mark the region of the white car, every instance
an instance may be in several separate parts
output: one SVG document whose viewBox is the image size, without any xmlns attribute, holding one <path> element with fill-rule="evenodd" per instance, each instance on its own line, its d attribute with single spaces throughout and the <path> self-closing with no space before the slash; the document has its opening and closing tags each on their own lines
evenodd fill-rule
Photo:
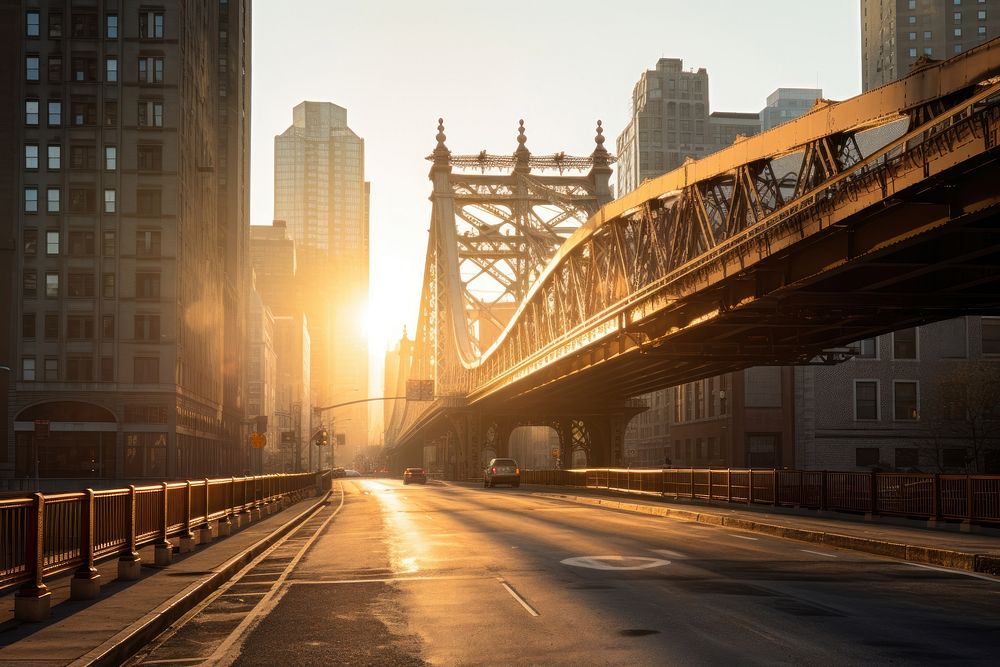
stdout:
<svg viewBox="0 0 1000 667">
<path fill-rule="evenodd" d="M 356 470 L 350 469 L 346 469 L 345 472 L 345 477 L 362 477 L 361 473 Z"/>
</svg>

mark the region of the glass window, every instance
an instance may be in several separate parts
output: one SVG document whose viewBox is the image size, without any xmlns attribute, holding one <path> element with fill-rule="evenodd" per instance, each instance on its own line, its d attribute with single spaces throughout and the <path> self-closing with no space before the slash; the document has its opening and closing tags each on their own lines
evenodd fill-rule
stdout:
<svg viewBox="0 0 1000 667">
<path fill-rule="evenodd" d="M 140 37 L 150 39 L 163 39 L 164 16 L 162 11 L 141 11 L 139 14 L 139 31 Z"/>
<path fill-rule="evenodd" d="M 116 213 L 116 190 L 112 189 L 104 189 L 104 213 Z"/>
<path fill-rule="evenodd" d="M 163 127 L 163 105 L 161 101 L 145 100 L 140 100 L 138 104 L 138 125 L 141 127 Z"/>
<path fill-rule="evenodd" d="M 60 233 L 57 231 L 48 231 L 46 234 L 46 255 L 59 255 L 60 237 Z"/>
<path fill-rule="evenodd" d="M 68 251 L 71 256 L 93 256 L 95 253 L 95 236 L 93 231 L 84 231 L 70 230 L 68 236 Z"/>
<path fill-rule="evenodd" d="M 878 385 L 877 381 L 867 380 L 855 380 L 855 420 L 878 420 Z"/>
<path fill-rule="evenodd" d="M 931 47 L 924 47 L 923 52 L 924 55 L 931 56 L 933 55 L 933 48 Z"/>
<path fill-rule="evenodd" d="M 856 467 L 867 467 L 879 465 L 879 449 L 876 447 L 858 447 L 856 450 Z"/>
<path fill-rule="evenodd" d="M 877 358 L 877 338 L 873 337 L 860 340 L 850 346 L 856 358 L 873 359 Z"/>
<path fill-rule="evenodd" d="M 62 55 L 55 53 L 49 55 L 48 62 L 48 81 L 51 83 L 61 83 L 63 80 L 63 64 Z"/>
<path fill-rule="evenodd" d="M 955 44 L 953 47 L 953 52 L 957 54 L 962 52 L 962 45 L 960 44 Z"/>
<path fill-rule="evenodd" d="M 916 0 L 908 0 L 907 5 L 908 9 L 913 10 L 916 8 Z"/>
<path fill-rule="evenodd" d="M 44 361 L 44 381 L 58 381 L 59 367 L 58 359 L 52 358 L 46 358 Z"/>
<path fill-rule="evenodd" d="M 138 59 L 138 77 L 140 81 L 148 83 L 162 83 L 163 77 L 164 62 L 162 57 L 144 57 Z"/>
<path fill-rule="evenodd" d="M 917 332 L 916 328 L 908 328 L 893 333 L 893 359 L 917 359 Z"/>
<path fill-rule="evenodd" d="M 114 328 L 114 315 L 102 315 L 102 338 L 113 338 L 115 333 Z"/>
<path fill-rule="evenodd" d="M 37 277 L 37 273 L 33 270 L 26 270 L 22 275 L 22 293 L 24 297 L 33 297 L 37 296 L 37 286 L 38 282 Z"/>
<path fill-rule="evenodd" d="M 961 12 L 954 12 L 953 15 L 953 19 L 956 23 L 961 21 L 961 16 L 962 16 Z"/>
<path fill-rule="evenodd" d="M 69 297 L 93 297 L 95 294 L 95 285 L 94 274 L 90 273 L 69 273 L 67 283 L 67 293 Z"/>
<path fill-rule="evenodd" d="M 38 213 L 38 187 L 26 187 L 24 190 L 24 213 Z"/>
<path fill-rule="evenodd" d="M 28 126 L 38 126 L 39 122 L 39 101 L 36 99 L 30 99 L 25 101 L 25 124 Z"/>
<path fill-rule="evenodd" d="M 932 31 L 924 31 L 923 34 L 923 38 L 924 40 L 928 40 L 932 39 Z"/>
<path fill-rule="evenodd" d="M 36 372 L 36 360 L 33 358 L 22 358 L 21 378 L 25 381 L 34 381 L 36 378 L 35 370 Z"/>
<path fill-rule="evenodd" d="M 48 124 L 51 126 L 59 126 L 61 123 L 61 112 L 62 108 L 61 101 L 50 101 L 48 104 Z"/>
<path fill-rule="evenodd" d="M 116 146 L 105 146 L 105 169 L 109 171 L 114 171 L 117 167 L 117 150 Z"/>
<path fill-rule="evenodd" d="M 61 209 L 61 188 L 47 188 L 47 211 L 50 213 L 58 213 Z"/>
<path fill-rule="evenodd" d="M 61 145 L 49 145 L 47 148 L 47 166 L 50 171 L 55 171 L 61 168 Z"/>
<path fill-rule="evenodd" d="M 103 236 L 102 255 L 106 257 L 112 257 L 115 255 L 116 245 L 116 233 L 113 231 L 104 231 Z"/>
<path fill-rule="evenodd" d="M 955 37 L 961 37 L 962 35 L 962 29 L 960 28 L 954 28 L 954 29 L 953 33 Z"/>
<path fill-rule="evenodd" d="M 161 253 L 161 232 L 152 230 L 142 230 L 137 231 L 136 242 L 136 255 L 140 257 L 160 257 Z"/>
<path fill-rule="evenodd" d="M 913 421 L 918 419 L 918 396 L 917 383 L 910 381 L 894 381 L 894 419 L 898 420 Z"/>
<path fill-rule="evenodd" d="M 908 51 L 908 56 L 914 58 L 917 56 L 917 49 L 911 47 Z"/>
<path fill-rule="evenodd" d="M 987 318 L 985 317 L 981 319 L 982 333 L 982 354 L 987 355 L 1000 355 L 1000 318 Z"/>
<path fill-rule="evenodd" d="M 980 26 L 978 27 L 977 28 L 977 35 L 985 36 L 986 34 L 986 27 L 984 26 Z"/>
<path fill-rule="evenodd" d="M 59 273 L 50 272 L 45 274 L 45 294 L 46 298 L 58 298 L 59 294 Z"/>
<path fill-rule="evenodd" d="M 26 66 L 26 81 L 36 82 L 39 81 L 40 73 L 40 58 L 36 55 L 30 55 L 25 58 Z"/>
<path fill-rule="evenodd" d="M 37 319 L 34 313 L 22 313 L 22 337 L 27 338 L 35 338 L 37 334 L 36 328 L 37 326 Z"/>
<path fill-rule="evenodd" d="M 117 100 L 110 100 L 106 99 L 103 106 L 104 112 L 104 126 L 114 126 L 117 124 L 118 110 Z"/>
<path fill-rule="evenodd" d="M 908 33 L 908 37 L 909 41 L 915 41 L 917 38 L 917 33 L 912 31 Z"/>
<path fill-rule="evenodd" d="M 38 250 L 38 231 L 35 229 L 25 229 L 23 233 L 23 253 L 25 256 L 32 257 L 36 255 Z"/>
<path fill-rule="evenodd" d="M 115 57 L 106 58 L 106 82 L 117 82 L 118 78 L 118 59 Z"/>
<path fill-rule="evenodd" d="M 117 14 L 106 14 L 106 39 L 117 39 L 118 35 L 118 18 Z"/>
<path fill-rule="evenodd" d="M 38 166 L 39 148 L 37 144 L 26 144 L 24 152 L 24 168 L 27 170 L 37 170 Z"/>
<path fill-rule="evenodd" d="M 63 15 L 59 12 L 50 12 L 48 16 L 48 34 L 50 38 L 61 38 L 63 33 Z"/>
<path fill-rule="evenodd" d="M 981 10 L 977 11 L 977 19 L 980 20 L 986 20 L 987 16 L 987 12 L 984 10 Z"/>
<path fill-rule="evenodd" d="M 40 37 L 40 13 L 36 10 L 31 10 L 26 12 L 25 33 L 26 37 Z"/>
<path fill-rule="evenodd" d="M 907 20 L 908 24 L 916 24 L 916 17 L 911 15 L 907 17 L 908 21 Z"/>
<path fill-rule="evenodd" d="M 102 296 L 105 298 L 114 298 L 116 289 L 115 284 L 115 274 L 111 273 L 104 273 L 102 279 Z"/>
</svg>

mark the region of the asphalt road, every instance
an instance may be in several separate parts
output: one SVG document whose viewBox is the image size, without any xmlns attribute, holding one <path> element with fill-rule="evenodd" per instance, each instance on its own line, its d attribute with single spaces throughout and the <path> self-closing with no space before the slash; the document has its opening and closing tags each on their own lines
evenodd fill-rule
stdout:
<svg viewBox="0 0 1000 667">
<path fill-rule="evenodd" d="M 827 664 L 996 663 L 1000 650 L 1000 579 L 952 572 L 715 527 L 577 505 L 536 496 L 525 490 L 410 485 L 388 480 L 342 481 L 343 493 L 298 531 L 164 635 L 131 664 L 308 665 L 580 665 Z"/>
</svg>

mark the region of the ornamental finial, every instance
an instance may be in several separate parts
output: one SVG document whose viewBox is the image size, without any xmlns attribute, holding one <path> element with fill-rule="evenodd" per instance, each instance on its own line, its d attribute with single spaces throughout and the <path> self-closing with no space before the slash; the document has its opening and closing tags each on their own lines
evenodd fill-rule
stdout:
<svg viewBox="0 0 1000 667">
<path fill-rule="evenodd" d="M 597 124 L 595 140 L 596 143 L 599 148 L 602 148 L 605 140 L 603 133 L 602 121 L 597 119 Z"/>
<path fill-rule="evenodd" d="M 438 132 L 436 136 L 437 144 L 437 149 L 442 149 L 447 150 L 444 143 L 446 139 L 446 135 L 444 134 L 444 130 L 443 119 L 439 117 L 437 128 Z"/>
</svg>

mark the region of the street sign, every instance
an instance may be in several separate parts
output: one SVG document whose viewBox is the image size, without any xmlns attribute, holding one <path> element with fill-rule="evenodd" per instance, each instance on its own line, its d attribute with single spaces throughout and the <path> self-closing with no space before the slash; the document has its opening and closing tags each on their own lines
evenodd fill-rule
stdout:
<svg viewBox="0 0 1000 667">
<path fill-rule="evenodd" d="M 411 401 L 434 401 L 434 380 L 429 380 L 409 379 L 406 384 L 406 400 Z"/>
<path fill-rule="evenodd" d="M 266 435 L 262 433 L 255 432 L 251 434 L 251 444 L 253 448 L 259 449 L 263 448 L 266 444 Z"/>
</svg>

